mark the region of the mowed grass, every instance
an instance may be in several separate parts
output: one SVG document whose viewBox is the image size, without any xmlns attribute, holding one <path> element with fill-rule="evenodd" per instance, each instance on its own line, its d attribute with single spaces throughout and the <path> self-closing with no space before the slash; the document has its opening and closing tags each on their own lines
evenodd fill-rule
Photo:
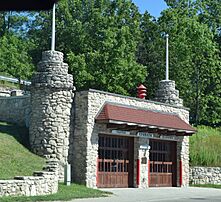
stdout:
<svg viewBox="0 0 221 202">
<path fill-rule="evenodd" d="M 5 88 L 19 89 L 19 85 L 17 84 L 6 81 L 0 80 L 0 87 Z"/>
<path fill-rule="evenodd" d="M 7 88 L 19 89 L 19 85 L 15 83 L 10 82 L 2 80 L 0 80 L 0 87 Z M 12 77 L 11 78 L 13 77 L 8 74 L 4 72 L 0 72 L 0 76 Z"/>
<path fill-rule="evenodd" d="M 32 175 L 33 171 L 41 170 L 45 163 L 44 159 L 32 153 L 28 150 L 29 145 L 28 142 L 28 131 L 26 128 L 0 122 L 0 180 L 5 179 L 13 179 L 14 176 L 23 176 Z M 19 197 L 11 197 L 13 196 L 5 197 L 0 197 L 0 202 L 11 202 L 42 201 L 67 201 L 78 198 L 91 198 L 108 196 L 110 193 L 94 189 L 87 188 L 82 185 L 73 184 L 70 186 L 66 186 L 62 184 L 59 184 L 59 191 L 55 194 L 45 196 Z"/>
<path fill-rule="evenodd" d="M 88 188 L 87 188 L 84 186 L 83 185 L 71 184 L 71 186 L 67 186 L 62 184 L 59 184 L 59 189 L 57 193 L 55 194 L 50 195 L 46 196 L 42 196 L 24 197 L 4 197 L 0 198 L 0 201 L 3 202 L 26 202 L 35 201 L 33 202 L 40 201 L 68 201 L 73 199 L 82 198 L 90 198 L 105 197 L 111 194 L 110 192 L 106 192 L 94 189 Z"/>
<path fill-rule="evenodd" d="M 198 130 L 197 134 L 193 135 L 190 139 L 190 165 L 193 166 L 217 166 L 221 167 L 221 129 L 219 128 L 215 129 L 210 127 L 202 126 L 200 126 L 196 129 Z"/>
<path fill-rule="evenodd" d="M 207 184 L 191 184 L 190 186 L 194 187 L 198 187 L 211 188 L 216 188 L 221 189 L 221 185 Z"/>
<path fill-rule="evenodd" d="M 0 122 L 0 179 L 13 179 L 14 176 L 25 176 L 32 175 L 33 171 L 43 170 L 42 169 L 45 163 L 44 159 L 30 152 L 27 148 L 28 146 L 29 148 L 28 139 L 28 130 L 24 127 L 19 127 L 15 125 L 6 123 Z"/>
</svg>

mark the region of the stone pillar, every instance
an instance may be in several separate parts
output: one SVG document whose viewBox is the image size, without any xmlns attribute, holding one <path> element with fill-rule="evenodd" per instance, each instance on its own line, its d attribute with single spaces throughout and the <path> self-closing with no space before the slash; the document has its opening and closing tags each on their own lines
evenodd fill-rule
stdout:
<svg viewBox="0 0 221 202">
<path fill-rule="evenodd" d="M 182 145 L 181 155 L 182 165 L 182 186 L 184 187 L 188 187 L 189 185 L 189 138 L 188 136 L 184 136 L 183 138 Z"/>
<path fill-rule="evenodd" d="M 179 91 L 175 89 L 175 81 L 169 80 L 163 80 L 159 82 L 159 88 L 156 93 L 156 98 L 154 100 L 164 103 L 170 104 L 178 106 L 183 106 L 183 100 L 179 98 Z"/>
<path fill-rule="evenodd" d="M 189 137 L 187 136 L 183 136 L 180 140 L 177 145 L 177 185 L 180 186 L 185 187 L 189 185 Z M 174 105 L 179 107 L 183 107 L 183 100 L 179 98 L 179 91 L 175 89 L 175 81 L 169 80 L 161 80 L 159 84 L 159 88 L 156 93 L 156 97 L 155 99 L 156 101 L 168 104 Z M 189 121 L 187 120 L 183 120 L 187 122 Z M 181 177 L 180 179 L 181 175 L 182 173 L 182 179 Z M 182 168 L 179 167 L 182 165 Z"/>
<path fill-rule="evenodd" d="M 139 147 L 142 145 L 149 145 L 149 139 L 140 137 L 139 140 L 139 146 L 138 151 L 140 163 L 140 172 L 139 170 L 140 174 L 140 183 L 139 188 L 146 188 L 150 185 L 148 183 L 149 181 L 148 176 L 149 170 L 148 166 L 149 162 L 149 149 L 147 150 L 145 150 Z"/>
<path fill-rule="evenodd" d="M 63 62 L 63 53 L 56 51 L 46 51 L 42 53 L 42 61 L 38 62 L 37 71 L 32 78 L 31 91 L 31 106 L 32 110 L 30 120 L 29 134 L 30 136 L 30 144 L 33 152 L 48 159 L 53 159 L 59 161 L 59 180 L 64 181 L 64 167 L 68 160 L 69 137 L 70 131 L 70 121 L 72 101 L 73 93 L 72 94 L 73 86 L 73 76 L 68 74 L 68 65 Z"/>
</svg>

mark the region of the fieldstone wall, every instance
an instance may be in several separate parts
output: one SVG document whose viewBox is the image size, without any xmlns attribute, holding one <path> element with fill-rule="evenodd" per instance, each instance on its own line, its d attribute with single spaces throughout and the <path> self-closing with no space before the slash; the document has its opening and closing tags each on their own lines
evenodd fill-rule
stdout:
<svg viewBox="0 0 221 202">
<path fill-rule="evenodd" d="M 182 169 L 182 179 L 181 186 L 186 187 L 190 186 L 189 185 L 189 136 L 184 136 L 183 138 L 182 136 L 182 141 L 178 142 L 181 144 L 177 146 L 179 147 L 178 152 L 180 148 L 180 157 L 178 155 L 178 159 L 179 157 L 181 161 Z M 181 162 L 179 161 L 178 161 L 178 164 Z M 178 165 L 178 168 L 180 167 L 180 165 Z M 179 171 L 179 169 L 177 170 Z"/>
<path fill-rule="evenodd" d="M 32 176 L 18 176 L 13 179 L 15 180 L 0 180 L 0 197 L 5 196 L 28 196 L 47 195 L 57 193 L 58 189 L 58 172 L 57 174 L 58 167 L 58 163 L 55 161 L 48 161 L 46 166 L 43 170 L 43 171 L 34 172 Z"/>
<path fill-rule="evenodd" d="M 30 96 L 13 96 L 9 97 L 0 97 L 0 121 L 3 121 L 17 124 L 19 125 L 28 127 L 29 126 L 30 110 L 31 112 L 30 101 Z"/>
<path fill-rule="evenodd" d="M 147 100 L 119 95 L 95 90 L 86 91 L 76 92 L 75 97 L 75 113 L 74 132 L 72 138 L 71 136 L 73 147 L 73 152 L 70 156 L 71 162 L 73 169 L 73 180 L 79 183 L 82 183 L 89 187 L 96 187 L 96 171 L 98 152 L 98 134 L 101 132 L 107 132 L 108 130 L 104 124 L 95 124 L 95 118 L 99 113 L 105 103 L 105 102 L 109 102 L 131 106 L 137 107 L 149 110 L 176 114 L 183 120 L 187 122 L 189 121 L 189 112 L 186 108 Z M 182 138 L 178 138 L 180 142 L 178 144 L 179 149 L 178 158 L 183 162 L 182 175 L 183 175 L 182 186 L 188 186 L 189 182 L 188 180 L 189 170 L 189 162 L 187 162 L 188 156 L 188 137 L 184 137 L 185 141 L 183 141 L 183 136 Z M 142 155 L 142 151 L 134 151 L 138 155 Z M 139 186 L 146 187 L 146 181 Z M 178 164 L 178 176 L 179 174 L 179 162 Z M 145 168 L 143 173 L 145 174 L 147 168 Z M 134 168 L 136 169 L 136 160 Z M 138 148 L 139 145 L 135 146 Z"/>
<path fill-rule="evenodd" d="M 190 167 L 190 173 L 189 171 L 190 180 L 190 184 L 212 184 L 221 185 L 221 167 Z"/>
<path fill-rule="evenodd" d="M 55 159 L 59 161 L 60 168 L 59 171 L 59 178 L 62 182 L 64 179 L 64 167 L 68 161 L 68 157 L 71 111 L 72 104 L 73 76 L 68 74 L 68 65 L 63 62 L 63 53 L 56 51 L 46 51 L 42 53 L 42 61 L 40 61 L 37 67 L 37 71 L 32 78 L 31 91 L 31 106 L 32 110 L 31 114 L 29 131 L 30 143 L 33 152 L 48 159 Z"/>
<path fill-rule="evenodd" d="M 87 137 L 88 130 L 87 128 L 88 116 L 87 118 L 88 110 L 88 103 L 87 94 L 83 95 L 79 94 L 80 93 L 75 93 L 74 102 L 73 121 L 73 126 L 71 135 L 70 139 L 69 158 L 69 162 L 71 163 L 72 169 L 72 181 L 77 182 L 75 183 L 85 184 L 86 180 L 87 166 L 87 146 L 89 141 Z"/>
<path fill-rule="evenodd" d="M 155 100 L 160 102 L 174 105 L 179 106 L 183 106 L 183 100 L 179 98 L 179 91 L 175 89 L 175 81 L 169 80 L 163 80 L 159 82 L 159 87 L 156 93 L 156 95 Z"/>
</svg>

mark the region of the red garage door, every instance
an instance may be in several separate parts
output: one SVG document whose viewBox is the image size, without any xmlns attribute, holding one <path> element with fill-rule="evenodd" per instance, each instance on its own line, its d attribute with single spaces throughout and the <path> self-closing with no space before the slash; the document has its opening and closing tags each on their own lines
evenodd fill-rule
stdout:
<svg viewBox="0 0 221 202">
<path fill-rule="evenodd" d="M 176 161 L 177 163 L 176 154 L 176 142 L 166 141 L 150 140 L 150 178 L 149 185 L 152 187 L 167 187 L 176 186 L 177 166 Z"/>
<path fill-rule="evenodd" d="M 98 150 L 99 155 L 98 162 L 97 183 L 97 187 L 116 188 L 125 187 L 129 187 L 133 186 L 133 138 L 123 137 L 119 137 L 104 135 L 100 135 L 99 138 L 99 152 Z"/>
</svg>

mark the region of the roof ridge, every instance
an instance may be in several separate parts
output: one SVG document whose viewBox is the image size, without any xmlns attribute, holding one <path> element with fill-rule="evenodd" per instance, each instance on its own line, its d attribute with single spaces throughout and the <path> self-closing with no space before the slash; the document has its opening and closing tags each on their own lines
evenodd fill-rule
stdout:
<svg viewBox="0 0 221 202">
<path fill-rule="evenodd" d="M 169 115 L 173 115 L 178 117 L 182 120 L 176 113 L 169 112 L 165 112 L 163 111 L 150 109 L 142 107 L 131 105 L 123 104 L 115 102 L 107 101 L 103 104 L 105 105 L 107 104 L 116 106 L 121 107 L 134 109 L 138 110 L 149 111 L 156 113 L 164 114 Z"/>
</svg>

